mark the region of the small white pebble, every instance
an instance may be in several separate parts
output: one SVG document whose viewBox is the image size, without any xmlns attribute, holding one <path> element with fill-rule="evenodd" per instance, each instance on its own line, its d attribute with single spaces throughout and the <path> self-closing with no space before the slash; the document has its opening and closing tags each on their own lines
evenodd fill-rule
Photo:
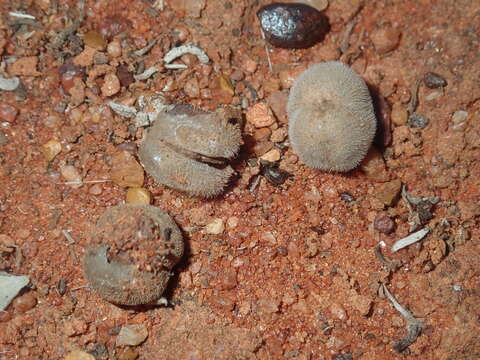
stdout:
<svg viewBox="0 0 480 360">
<path fill-rule="evenodd" d="M 0 76 L 0 90 L 8 91 L 12 91 L 16 89 L 20 84 L 20 79 L 17 77 L 15 77 L 7 79 Z"/>
<path fill-rule="evenodd" d="M 442 96 L 443 94 L 442 92 L 436 91 L 434 92 L 433 92 L 427 95 L 425 99 L 427 100 L 425 101 L 431 101 L 436 99 Z"/>
<path fill-rule="evenodd" d="M 120 41 L 116 40 L 114 40 L 110 42 L 107 47 L 107 52 L 111 57 L 116 58 L 122 55 L 122 49 Z"/>
<path fill-rule="evenodd" d="M 281 154 L 280 150 L 276 148 L 275 148 L 262 155 L 260 158 L 263 160 L 271 162 L 275 162 L 279 160 L 280 160 Z"/>
<path fill-rule="evenodd" d="M 62 177 L 68 182 L 70 186 L 76 188 L 80 187 L 83 183 L 82 182 L 82 178 L 79 172 L 74 166 L 70 165 L 65 165 L 60 168 L 60 169 Z"/>
<path fill-rule="evenodd" d="M 452 287 L 454 291 L 458 292 L 462 291 L 462 286 L 458 285 L 453 285 L 453 287 Z"/>
<path fill-rule="evenodd" d="M 223 219 L 219 218 L 215 219 L 210 223 L 205 226 L 206 233 L 211 234 L 217 235 L 223 233 L 225 228 L 224 222 Z"/>
<path fill-rule="evenodd" d="M 468 116 L 468 112 L 461 110 L 457 110 L 459 111 L 455 111 L 455 112 L 452 116 L 452 121 L 456 124 L 457 124 L 466 120 Z"/>
</svg>

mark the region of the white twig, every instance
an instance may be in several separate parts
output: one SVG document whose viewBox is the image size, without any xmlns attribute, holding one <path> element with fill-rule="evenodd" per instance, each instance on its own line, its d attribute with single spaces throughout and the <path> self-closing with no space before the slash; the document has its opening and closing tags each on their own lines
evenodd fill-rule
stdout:
<svg viewBox="0 0 480 360">
<path fill-rule="evenodd" d="M 84 181 L 74 181 L 62 182 L 58 182 L 55 184 L 72 185 L 79 185 L 93 183 L 102 183 L 111 182 L 111 180 L 86 180 Z"/>
<path fill-rule="evenodd" d="M 134 54 L 138 56 L 142 56 L 144 55 L 153 48 L 153 46 L 157 43 L 158 39 L 154 39 L 144 47 L 136 51 L 134 51 Z"/>
<path fill-rule="evenodd" d="M 31 15 L 12 11 L 13 12 L 9 12 L 9 15 L 12 17 L 20 18 L 22 19 L 26 19 L 35 20 L 36 18 L 36 17 Z"/>
<path fill-rule="evenodd" d="M 137 113 L 137 109 L 134 107 L 120 104 L 113 102 L 115 101 L 110 101 L 108 104 L 111 109 L 116 113 L 121 116 L 129 118 L 135 117 Z"/>
<path fill-rule="evenodd" d="M 183 64 L 165 64 L 164 68 L 165 67 L 167 69 L 187 69 L 188 67 L 187 65 Z"/>
<path fill-rule="evenodd" d="M 393 347 L 395 351 L 401 353 L 412 344 L 413 344 L 426 326 L 422 322 L 418 320 L 406 309 L 398 303 L 398 302 L 389 291 L 385 284 L 382 283 L 382 288 L 385 295 L 392 304 L 395 309 L 408 321 L 406 328 L 407 328 L 407 335 L 401 340 L 396 342 Z"/>
<path fill-rule="evenodd" d="M 391 251 L 395 252 L 401 249 L 421 240 L 427 235 L 430 230 L 428 227 L 426 227 L 406 237 L 399 240 L 392 246 Z"/>
<path fill-rule="evenodd" d="M 76 242 L 67 230 L 62 230 L 62 234 L 64 235 L 67 240 L 67 242 L 71 245 L 75 243 Z"/>
<path fill-rule="evenodd" d="M 405 318 L 410 321 L 415 322 L 419 322 L 410 312 L 401 305 L 398 302 L 395 298 L 389 291 L 385 284 L 381 283 L 385 294 L 388 299 L 392 304 L 395 309 Z"/>
<path fill-rule="evenodd" d="M 202 49 L 190 44 L 183 45 L 174 48 L 169 51 L 165 55 L 163 59 L 166 64 L 170 63 L 177 58 L 185 54 L 189 53 L 194 55 L 198 58 L 200 62 L 204 64 L 208 64 L 209 60 L 208 56 Z"/>
<path fill-rule="evenodd" d="M 264 30 L 261 30 L 261 34 L 263 39 L 264 39 L 265 44 L 264 46 L 268 63 L 269 67 L 269 71 L 272 73 L 273 73 L 273 66 L 270 57 L 269 52 L 269 48 L 267 44 L 265 35 L 263 31 Z"/>
<path fill-rule="evenodd" d="M 134 79 L 138 81 L 145 80 L 146 80 L 149 78 L 159 70 L 155 67 L 151 67 L 147 69 L 142 73 L 137 75 L 134 75 Z"/>
</svg>

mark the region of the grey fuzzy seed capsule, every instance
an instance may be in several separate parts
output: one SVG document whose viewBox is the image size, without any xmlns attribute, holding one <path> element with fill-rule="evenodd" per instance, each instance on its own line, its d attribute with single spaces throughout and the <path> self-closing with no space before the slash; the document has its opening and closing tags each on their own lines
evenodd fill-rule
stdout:
<svg viewBox="0 0 480 360">
<path fill-rule="evenodd" d="M 148 133 L 144 142 L 140 148 L 139 155 L 146 171 L 158 182 L 165 185 L 197 196 L 210 197 L 218 195 L 223 191 L 234 171 L 227 163 L 227 160 L 235 156 L 238 152 L 242 142 L 240 129 L 238 124 L 230 122 L 226 112 L 222 109 L 212 112 L 207 112 L 189 105 L 176 105 L 172 110 L 161 113 Z"/>
<path fill-rule="evenodd" d="M 356 167 L 366 155 L 374 137 L 376 129 L 376 120 L 371 97 L 368 88 L 363 79 L 347 66 L 340 62 L 324 62 L 312 66 L 302 73 L 296 80 L 290 92 L 287 107 L 287 112 L 289 120 L 289 137 L 293 150 L 305 164 L 311 167 L 327 171 L 346 172 Z"/>
<path fill-rule="evenodd" d="M 92 232 L 91 237 L 91 243 L 86 252 L 84 262 L 85 275 L 90 285 L 103 299 L 116 304 L 132 306 L 155 303 L 162 295 L 172 274 L 171 270 L 182 257 L 184 249 L 183 237 L 178 227 L 169 215 L 155 207 L 146 205 L 122 204 L 108 209 L 102 214 Z"/>
</svg>

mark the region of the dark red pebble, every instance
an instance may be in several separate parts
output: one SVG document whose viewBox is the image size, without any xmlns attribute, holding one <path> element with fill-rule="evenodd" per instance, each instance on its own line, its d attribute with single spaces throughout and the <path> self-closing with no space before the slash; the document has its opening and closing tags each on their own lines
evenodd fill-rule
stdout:
<svg viewBox="0 0 480 360">
<path fill-rule="evenodd" d="M 329 27 L 327 18 L 321 13 L 313 7 L 303 4 L 293 4 L 273 3 L 262 7 L 257 13 L 263 31 L 268 42 L 274 46 L 284 48 L 306 48 L 322 40 Z"/>
<path fill-rule="evenodd" d="M 113 15 L 104 19 L 100 25 L 98 29 L 101 34 L 107 39 L 111 39 L 113 37 L 130 29 L 132 25 L 131 21 L 120 15 Z"/>
<path fill-rule="evenodd" d="M 394 229 L 394 223 L 392 219 L 386 215 L 384 214 L 381 214 L 377 215 L 374 221 L 374 228 L 378 231 L 385 234 L 390 234 Z"/>
<path fill-rule="evenodd" d="M 128 70 L 128 66 L 126 65 L 118 65 L 116 74 L 120 81 L 121 85 L 122 86 L 127 87 L 132 83 L 134 82 L 134 77 L 132 73 Z"/>
</svg>

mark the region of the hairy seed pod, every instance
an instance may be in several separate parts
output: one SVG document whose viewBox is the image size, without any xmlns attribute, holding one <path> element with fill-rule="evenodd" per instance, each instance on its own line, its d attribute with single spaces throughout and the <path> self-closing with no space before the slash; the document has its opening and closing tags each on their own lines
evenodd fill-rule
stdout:
<svg viewBox="0 0 480 360">
<path fill-rule="evenodd" d="M 306 165 L 322 170 L 344 172 L 355 168 L 365 156 L 372 142 L 376 129 L 376 121 L 371 97 L 367 85 L 354 71 L 341 62 L 324 62 L 312 66 L 302 73 L 296 80 L 290 92 L 287 107 L 289 122 L 289 137 L 293 150 Z"/>
<path fill-rule="evenodd" d="M 172 110 L 161 113 L 148 133 L 144 142 L 140 147 L 139 156 L 147 172 L 158 182 L 167 186 L 198 196 L 210 197 L 220 194 L 227 184 L 234 171 L 226 162 L 236 155 L 242 142 L 240 129 L 235 119 L 230 116 L 224 109 L 220 109 L 215 112 L 207 112 L 189 105 L 176 105 Z"/>
<path fill-rule="evenodd" d="M 184 248 L 183 237 L 178 227 L 168 214 L 153 206 L 145 205 L 124 204 L 109 208 L 99 219 L 91 235 L 92 243 L 86 253 L 84 263 L 85 274 L 92 288 L 104 299 L 115 304 L 126 305 L 138 305 L 155 303 L 162 295 L 172 274 L 171 269 L 182 257 Z"/>
<path fill-rule="evenodd" d="M 314 8 L 306 4 L 286 3 L 274 3 L 263 7 L 256 13 L 267 41 L 274 46 L 284 48 L 306 48 L 322 40 L 329 28 L 327 19 L 324 15 Z"/>
</svg>

